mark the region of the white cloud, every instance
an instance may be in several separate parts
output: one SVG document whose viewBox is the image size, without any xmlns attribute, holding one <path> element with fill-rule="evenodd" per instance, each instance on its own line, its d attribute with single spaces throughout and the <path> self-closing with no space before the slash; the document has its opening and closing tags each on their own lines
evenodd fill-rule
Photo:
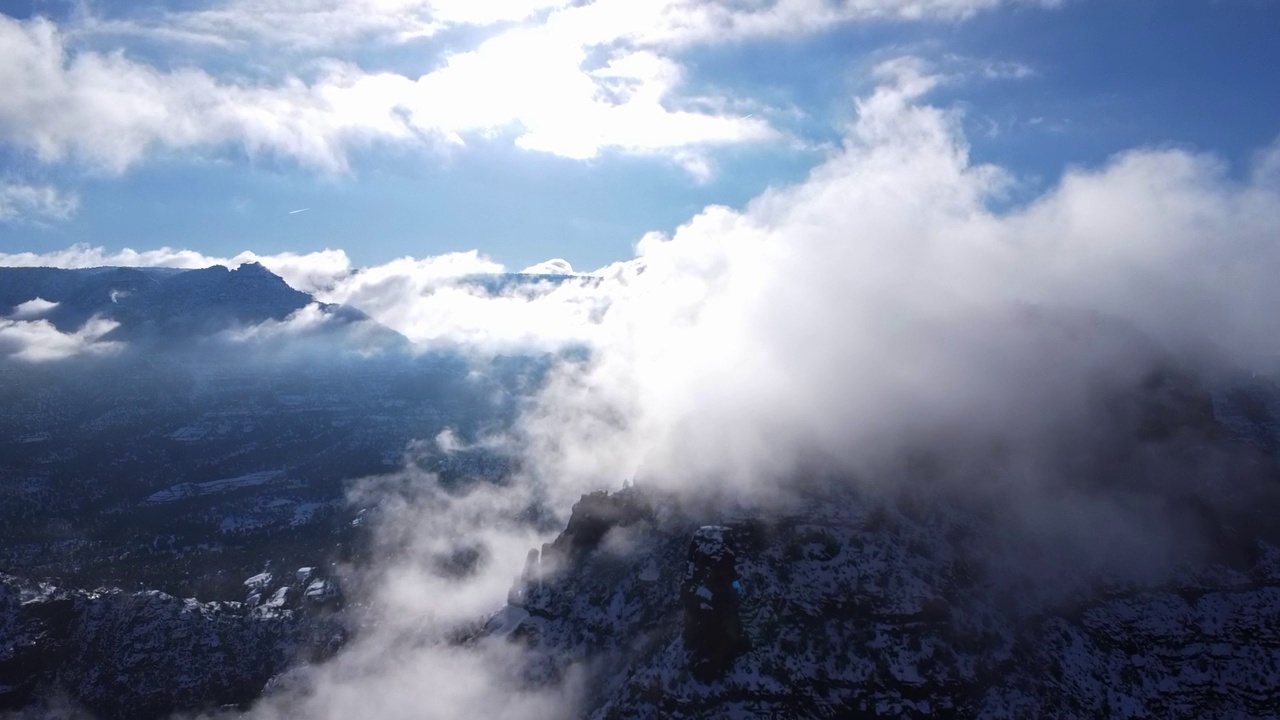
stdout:
<svg viewBox="0 0 1280 720">
<path fill-rule="evenodd" d="M 42 253 L 25 252 L 17 253 L 0 253 L 0 265 L 18 267 L 47 267 L 78 268 L 108 266 L 146 266 L 191 268 L 206 267 L 218 262 L 197 252 L 188 250 L 177 250 L 167 247 L 151 251 L 138 252 L 127 248 L 117 253 L 111 253 L 102 247 L 93 247 L 83 244 L 78 244 L 66 249 Z"/>
<path fill-rule="evenodd" d="M 0 223 L 19 221 L 64 220 L 74 215 L 79 208 L 79 197 L 74 194 L 67 194 L 49 185 L 34 185 L 18 182 L 0 182 Z"/>
<path fill-rule="evenodd" d="M 1280 187 L 1264 169 L 1245 182 L 1231 180 L 1215 158 L 1174 150 L 1139 150 L 1118 156 L 1102 169 L 1069 172 L 1057 187 L 1024 209 L 1001 215 L 987 206 L 1010 181 L 999 168 L 971 164 L 956 114 L 920 103 L 937 81 L 911 59 L 887 63 L 878 70 L 886 84 L 863 100 L 842 151 L 796 186 L 768 191 L 741 210 L 709 207 L 669 238 L 653 235 L 640 242 L 637 260 L 613 268 L 599 287 L 609 307 L 589 334 L 595 350 L 591 362 L 566 368 L 545 393 L 543 410 L 526 417 L 531 464 L 564 486 L 563 501 L 602 481 L 642 470 L 648 480 L 675 486 L 772 487 L 820 458 L 852 473 L 899 443 L 957 429 L 1041 438 L 1078 415 L 1090 381 L 1126 383 L 1148 368 L 1155 350 L 1097 317 L 1119 318 L 1183 361 L 1270 369 L 1280 367 L 1280 339 L 1272 310 L 1280 304 L 1271 269 L 1280 264 L 1275 238 L 1280 216 Z"/>
<path fill-rule="evenodd" d="M 85 18 L 77 28 L 79 34 L 106 36 L 142 35 L 161 40 L 242 50 L 251 45 L 264 43 L 305 51 L 323 50 L 373 37 L 384 36 L 399 40 L 432 35 L 440 29 L 441 24 L 432 20 L 428 4 L 423 0 L 272 0 L 253 2 L 235 0 L 208 7 L 141 17 Z"/>
<path fill-rule="evenodd" d="M 167 267 L 191 269 L 221 265 L 233 268 L 247 262 L 259 262 L 297 289 L 307 292 L 315 292 L 330 286 L 351 272 L 351 262 L 343 250 L 327 250 L 302 254 L 286 252 L 277 255 L 261 256 L 249 251 L 243 252 L 231 258 L 208 256 L 195 251 L 163 247 L 155 250 L 137 251 L 127 248 L 117 252 L 111 252 L 102 247 L 78 244 L 66 249 L 42 253 L 0 253 L 0 266 L 80 268 L 113 266 L 132 267 Z"/>
<path fill-rule="evenodd" d="M 561 24 L 564 31 L 589 44 L 601 44 L 618 40 L 627 40 L 643 46 L 679 47 L 740 41 L 748 39 L 803 36 L 845 23 L 864 21 L 964 20 L 978 13 L 1009 5 L 1057 6 L 1060 0 L 844 0 L 833 2 L 822 0 L 777 0 L 745 3 L 732 0 L 654 0 L 650 2 L 628 2 L 624 0 L 596 0 L 569 8 L 550 17 L 547 25 Z"/>
<path fill-rule="evenodd" d="M 430 7 L 434 19 L 439 22 L 451 25 L 463 24 L 484 25 L 523 20 L 539 12 L 563 7 L 572 4 L 573 0 L 494 0 L 490 2 L 478 3 L 471 0 L 431 0 Z"/>
<path fill-rule="evenodd" d="M 300 717 L 341 718 L 363 713 L 390 720 L 425 718 L 431 720 L 473 716 L 514 720 L 554 719 L 575 716 L 573 701 L 578 690 L 572 668 L 566 668 L 567 681 L 542 687 L 521 680 L 522 655 L 503 638 L 460 645 L 446 639 L 451 632 L 497 610 L 522 566 L 528 549 L 547 539 L 519 520 L 532 498 L 525 488 L 506 488 L 481 483 L 463 492 L 442 488 L 435 477 L 411 470 L 363 483 L 357 491 L 357 500 L 379 507 L 378 557 L 396 557 L 396 563 L 365 567 L 360 590 L 367 603 L 353 610 L 365 620 L 360 634 L 338 656 L 321 665 L 301 668 L 292 679 L 293 691 L 266 699 L 255 706 L 249 716 L 265 720 Z M 460 577 L 440 565 L 461 552 L 475 552 L 473 571 Z M 432 688 L 429 698 L 423 696 L 423 687 Z"/>
<path fill-rule="evenodd" d="M 322 80 L 310 85 L 292 77 L 273 87 L 221 82 L 202 70 L 187 68 L 165 72 L 127 58 L 121 53 L 71 52 L 62 33 L 51 22 L 41 19 L 20 21 L 0 15 L 0 84 L 7 88 L 7 100 L 0 108 L 0 140 L 32 151 L 46 163 L 76 158 L 111 171 L 121 171 L 155 149 L 189 150 L 238 143 L 251 152 L 274 153 L 320 169 L 339 171 L 346 167 L 348 145 L 373 139 L 406 140 L 413 134 L 382 99 L 387 77 L 363 75 L 351 67 L 333 63 Z"/>
<path fill-rule="evenodd" d="M 684 108 L 671 109 L 666 105 L 683 78 L 679 64 L 645 51 L 617 55 L 599 70 L 584 69 L 588 48 L 541 28 L 508 32 L 482 44 L 476 51 L 452 56 L 445 67 L 420 78 L 405 103 L 414 127 L 462 143 L 462 132 L 485 133 L 508 127 L 517 128 L 517 146 L 577 159 L 592 158 L 608 147 L 640 154 L 703 146 L 769 141 L 779 137 L 766 121 L 697 108 L 687 99 Z"/>
<path fill-rule="evenodd" d="M 377 41 L 397 43 L 432 36 L 448 27 L 460 25 L 491 25 L 523 20 L 538 12 L 566 5 L 568 0 L 490 0 L 482 3 L 463 0 L 250 0 L 233 0 L 210 7 L 138 16 L 110 17 L 86 16 L 75 26 L 77 35 L 104 36 L 144 36 L 163 41 L 243 50 L 254 45 L 282 46 L 300 52 L 326 51 L 360 42 Z"/>
<path fill-rule="evenodd" d="M 1257 154 L 1252 171 L 1252 178 L 1254 183 L 1260 186 L 1280 187 L 1280 138 Z"/>
<path fill-rule="evenodd" d="M 24 362 L 35 363 L 60 360 L 84 354 L 104 354 L 118 351 L 120 344 L 101 339 L 116 327 L 118 323 L 99 317 L 94 317 L 78 330 L 70 333 L 63 333 L 46 320 L 0 319 L 0 356 L 10 357 Z"/>
<path fill-rule="evenodd" d="M 247 251 L 227 260 L 220 260 L 215 263 L 233 267 L 248 262 L 258 262 L 274 273 L 281 276 L 289 285 L 304 292 L 320 293 L 351 273 L 352 269 L 350 260 L 344 251 L 327 249 L 321 251 L 300 254 L 289 252 L 263 256 Z"/>
<path fill-rule="evenodd" d="M 30 150 L 47 163 L 74 158 L 118 173 L 156 149 L 197 150 L 237 143 L 252 153 L 275 154 L 327 172 L 345 171 L 351 147 L 374 141 L 393 141 L 428 147 L 435 142 L 464 143 L 464 135 L 519 127 L 518 146 L 575 158 L 593 157 L 607 147 L 629 152 L 683 151 L 718 144 L 767 141 L 778 136 L 765 121 L 689 108 L 669 110 L 664 105 L 681 78 L 677 64 L 645 52 L 622 56 L 596 72 L 582 69 L 586 50 L 540 30 L 509 32 L 483 44 L 477 51 L 453 56 L 445 67 L 415 80 L 391 73 L 368 74 L 351 65 L 328 61 L 321 78 L 309 84 L 292 77 L 272 86 L 220 81 L 202 70 L 189 68 L 163 72 L 117 53 L 71 52 L 58 28 L 46 20 L 18 21 L 0 15 L 0 81 L 11 91 L 0 113 L 0 139 Z"/>
<path fill-rule="evenodd" d="M 469 276 L 504 272 L 504 268 L 473 251 L 420 259 L 404 258 L 353 273 L 316 297 L 324 301 L 351 305 L 365 311 L 375 320 L 399 332 L 424 349 L 456 345 L 483 353 L 554 349 L 585 342 L 591 330 L 590 316 L 600 308 L 600 299 L 589 284 L 578 283 L 523 285 L 495 293 L 476 283 L 458 281 Z"/>
<path fill-rule="evenodd" d="M 31 320 L 39 318 L 58 306 L 59 303 L 49 301 L 38 297 L 33 299 L 19 304 L 15 306 L 9 317 L 16 320 Z"/>
<path fill-rule="evenodd" d="M 526 274 L 574 275 L 575 272 L 572 266 L 567 260 L 556 258 L 541 262 L 523 269 L 519 272 Z"/>
<path fill-rule="evenodd" d="M 45 163 L 76 159 L 117 173 L 159 150 L 198 152 L 235 145 L 328 172 L 347 171 L 351 149 L 372 142 L 394 142 L 427 149 L 440 143 L 465 144 L 467 136 L 513 132 L 518 147 L 578 159 L 592 158 L 607 150 L 667 156 L 702 181 L 713 172 L 706 150 L 720 145 L 771 142 L 783 137 L 763 116 L 745 117 L 731 110 L 731 98 L 687 96 L 678 51 L 688 46 L 814 32 L 841 23 L 872 19 L 959 19 L 1006 4 L 1053 5 L 1052 0 L 779 0 L 770 3 L 598 0 L 580 5 L 554 0 L 506 0 L 496 3 L 407 0 L 273 0 L 267 4 L 237 2 L 145 19 L 82 17 L 66 31 L 43 19 L 22 21 L 0 15 L 0 84 L 7 88 L 6 103 L 0 107 L 0 141 L 29 150 Z M 143 34 L 237 49 L 248 43 L 280 44 L 316 54 L 371 36 L 404 40 L 465 23 L 493 27 L 495 33 L 472 50 L 450 54 L 443 66 L 416 78 L 392 73 L 372 73 L 330 57 L 312 59 L 319 75 L 309 82 L 292 75 L 272 81 L 219 78 L 195 66 L 163 71 L 118 52 L 105 53 L 75 48 L 78 38 Z"/>
<path fill-rule="evenodd" d="M 234 342 L 263 342 L 283 339 L 291 341 L 303 336 L 325 329 L 335 322 L 333 317 L 325 313 L 318 304 L 312 303 L 296 311 L 282 320 L 270 319 L 259 324 L 247 327 L 237 327 L 224 331 L 221 335 Z"/>
<path fill-rule="evenodd" d="M 1014 61 L 989 61 L 983 65 L 982 72 L 983 77 L 993 80 L 1020 80 L 1034 77 L 1038 74 L 1035 69 L 1025 64 Z"/>
<path fill-rule="evenodd" d="M 396 43 L 434 35 L 444 29 L 464 25 L 485 27 L 530 20 L 545 14 L 545 25 L 584 45 L 606 45 L 620 40 L 644 45 L 677 47 L 767 37 L 806 35 L 841 23 L 875 20 L 963 20 L 982 12 L 1013 5 L 1057 6 L 1062 0 L 773 0 L 744 3 L 731 0 L 596 0 L 575 3 L 568 0 L 340 0 L 232 0 L 209 7 L 152 15 L 105 18 L 90 15 L 81 19 L 77 33 L 104 35 L 147 35 L 161 40 L 235 48 L 263 44 L 318 51 L 369 40 Z"/>
<path fill-rule="evenodd" d="M 311 303 L 280 320 L 269 319 L 255 325 L 230 327 L 215 334 L 206 340 L 212 348 L 223 342 L 232 345 L 252 345 L 251 349 L 243 351 L 251 354 L 255 361 L 267 364 L 282 360 L 323 357 L 369 358 L 404 349 L 402 341 L 380 326 L 348 313 L 326 311 L 318 303 Z"/>
</svg>

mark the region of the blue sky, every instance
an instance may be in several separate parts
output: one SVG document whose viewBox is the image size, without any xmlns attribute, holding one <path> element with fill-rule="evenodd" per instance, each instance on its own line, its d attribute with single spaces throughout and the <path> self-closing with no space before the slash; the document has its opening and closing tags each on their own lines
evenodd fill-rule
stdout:
<svg viewBox="0 0 1280 720">
<path fill-rule="evenodd" d="M 360 266 L 473 248 L 513 269 L 558 256 L 585 270 L 630 257 L 647 230 L 671 231 L 710 204 L 742 205 L 768 187 L 795 182 L 828 157 L 855 116 L 855 101 L 876 86 L 873 68 L 894 57 L 912 56 L 944 78 L 928 101 L 958 111 L 975 160 L 1004 166 L 1016 181 L 1004 200 L 1015 204 L 1051 188 L 1067 167 L 1101 165 L 1112 154 L 1136 147 L 1175 147 L 1220 155 L 1242 176 L 1254 154 L 1280 137 L 1280 6 L 1268 0 L 890 0 L 721 3 L 506 0 L 489 4 L 408 0 L 300 0 L 146 3 L 2 0 L 0 76 L 10 86 L 0 120 L 0 252 L 51 252 L 76 244 L 143 250 L 169 246 L 226 258 L 246 249 L 263 254 L 341 248 Z M 614 5 L 632 14 L 619 23 L 609 13 Z"/>
</svg>

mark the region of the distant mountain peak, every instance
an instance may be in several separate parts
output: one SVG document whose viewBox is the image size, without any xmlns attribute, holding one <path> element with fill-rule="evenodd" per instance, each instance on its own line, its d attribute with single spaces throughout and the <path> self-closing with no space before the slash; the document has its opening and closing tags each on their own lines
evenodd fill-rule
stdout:
<svg viewBox="0 0 1280 720">
<path fill-rule="evenodd" d="M 33 274 L 22 268 L 0 268 L 0 310 L 11 310 L 38 297 L 55 305 L 47 315 L 62 332 L 75 331 L 96 314 L 118 322 L 117 337 L 160 334 L 171 337 L 210 333 L 231 325 L 255 324 L 268 320 L 282 320 L 315 300 L 312 296 L 289 287 L 285 281 L 258 263 L 247 263 L 234 270 L 221 265 L 159 274 L 136 268 L 102 268 L 93 272 L 53 269 Z"/>
</svg>

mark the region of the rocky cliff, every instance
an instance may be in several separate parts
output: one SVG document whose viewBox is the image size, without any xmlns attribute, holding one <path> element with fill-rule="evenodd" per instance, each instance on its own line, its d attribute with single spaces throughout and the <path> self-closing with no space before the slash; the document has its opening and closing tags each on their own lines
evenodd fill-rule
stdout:
<svg viewBox="0 0 1280 720">
<path fill-rule="evenodd" d="M 177 711 L 203 710 L 228 705 L 246 705 L 259 696 L 268 680 L 296 661 L 321 659 L 335 652 L 345 638 L 341 623 L 324 609 L 335 604 L 335 590 L 322 579 L 299 575 L 275 587 L 247 587 L 249 602 L 199 602 L 154 591 L 127 592 L 116 589 L 65 590 L 0 574 L 0 710 L 25 708 L 33 717 L 42 714 L 50 703 L 68 702 L 104 719 L 134 720 L 166 716 Z M 260 593 L 270 588 L 272 598 L 262 602 Z"/>
</svg>

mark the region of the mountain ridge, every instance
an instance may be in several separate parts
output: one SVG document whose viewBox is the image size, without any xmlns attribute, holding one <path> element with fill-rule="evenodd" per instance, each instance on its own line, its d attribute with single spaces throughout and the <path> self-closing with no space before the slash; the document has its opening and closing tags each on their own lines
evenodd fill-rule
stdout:
<svg viewBox="0 0 1280 720">
<path fill-rule="evenodd" d="M 282 321 L 315 303 L 327 319 L 342 327 L 368 322 L 377 326 L 383 345 L 402 345 L 407 342 L 400 334 L 372 320 L 367 314 L 356 308 L 317 301 L 314 296 L 296 289 L 260 263 L 252 262 L 233 268 L 217 265 L 195 269 L 117 267 L 109 266 L 90 268 L 0 267 L 0 315 L 23 320 L 46 320 L 63 333 L 77 332 L 96 316 L 119 324 L 101 339 L 169 343 L 216 334 L 220 331 Z M 39 300 L 48 303 L 29 315 L 16 316 L 19 306 Z"/>
</svg>

